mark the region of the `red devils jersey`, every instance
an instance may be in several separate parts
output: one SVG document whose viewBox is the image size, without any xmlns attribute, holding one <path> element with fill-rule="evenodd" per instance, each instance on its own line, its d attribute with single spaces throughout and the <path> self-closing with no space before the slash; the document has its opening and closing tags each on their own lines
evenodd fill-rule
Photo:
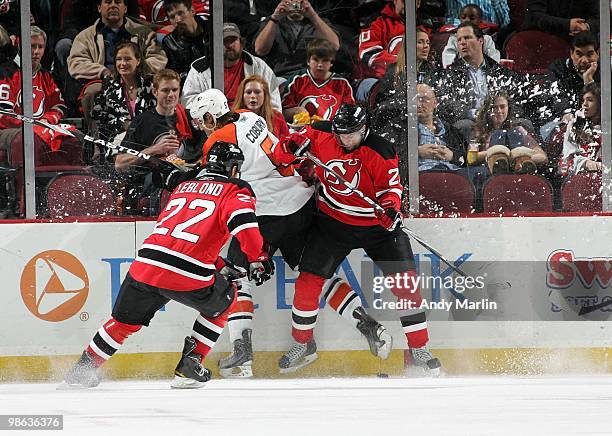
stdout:
<svg viewBox="0 0 612 436">
<path fill-rule="evenodd" d="M 396 62 L 401 43 L 403 39 L 405 31 L 405 24 L 400 17 L 395 11 L 393 4 L 388 4 L 381 12 L 381 16 L 371 23 L 369 28 L 362 30 L 360 37 L 358 55 L 360 60 L 369 66 L 373 71 L 376 77 L 382 78 L 388 65 Z"/>
<path fill-rule="evenodd" d="M 138 0 L 140 14 L 143 19 L 154 24 L 164 25 L 171 24 L 167 18 L 165 10 L 163 6 L 163 0 Z M 207 19 L 210 13 L 209 8 L 209 0 L 192 0 L 192 5 L 195 11 L 196 15 L 200 15 L 204 18 Z"/>
<path fill-rule="evenodd" d="M 58 123 L 63 117 L 65 105 L 59 89 L 49 72 L 39 70 L 34 76 L 32 80 L 33 92 L 33 118 L 38 119 L 45 119 L 54 124 Z M 8 64 L 4 64 L 0 73 L 0 105 L 11 110 L 18 113 L 22 113 L 21 84 L 21 70 Z M 0 116 L 0 128 L 4 128 L 19 127 L 22 123 L 18 120 L 7 116 Z"/>
<path fill-rule="evenodd" d="M 351 152 L 347 152 L 339 145 L 331 131 L 331 122 L 324 121 L 306 127 L 300 132 L 311 140 L 310 152 L 349 182 L 352 187 L 357 189 L 378 203 L 399 210 L 403 188 L 400 182 L 397 154 L 389 141 L 371 131 L 359 147 Z M 316 170 L 317 176 L 321 183 L 318 193 L 318 205 L 320 211 L 343 223 L 359 226 L 372 226 L 380 224 L 372 206 L 353 193 L 339 180 L 333 175 L 317 166 Z M 280 160 L 286 162 L 296 158 L 287 154 L 277 146 L 275 152 Z"/>
<path fill-rule="evenodd" d="M 283 108 L 290 108 L 299 106 L 303 107 L 309 112 L 310 116 L 317 115 L 326 120 L 331 120 L 342 103 L 347 103 L 354 104 L 353 91 L 348 81 L 340 76 L 334 73 L 326 80 L 318 84 L 311 75 L 309 69 L 297 74 L 288 81 L 282 103 Z"/>
<path fill-rule="evenodd" d="M 238 239 L 242 250 L 247 256 L 249 262 L 254 261 L 262 255 L 263 240 L 260 234 L 255 214 L 255 197 L 249 185 L 244 181 L 213 174 L 201 173 L 196 179 L 180 183 L 173 192 L 164 210 L 160 214 L 157 222 L 150 236 L 146 238 L 135 260 L 130 267 L 130 273 L 136 280 L 157 287 L 178 291 L 188 291 L 212 285 L 220 250 L 232 234 Z"/>
</svg>

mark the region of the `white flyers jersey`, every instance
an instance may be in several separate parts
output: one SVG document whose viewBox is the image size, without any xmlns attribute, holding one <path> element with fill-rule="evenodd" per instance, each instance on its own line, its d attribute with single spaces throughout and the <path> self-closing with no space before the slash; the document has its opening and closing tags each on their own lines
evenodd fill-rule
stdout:
<svg viewBox="0 0 612 436">
<path fill-rule="evenodd" d="M 273 148 L 279 140 L 268 130 L 265 120 L 251 111 L 237 110 L 239 116 L 238 120 L 228 124 L 210 135 L 203 146 L 203 160 L 214 143 L 220 141 L 236 144 L 242 151 L 245 157 L 241 170 L 241 179 L 249 183 L 255 193 L 257 200 L 256 215 L 261 216 L 265 215 L 284 216 L 289 215 L 299 210 L 312 196 L 315 188 L 307 186 L 293 166 L 289 166 L 278 163 L 273 155 Z"/>
</svg>

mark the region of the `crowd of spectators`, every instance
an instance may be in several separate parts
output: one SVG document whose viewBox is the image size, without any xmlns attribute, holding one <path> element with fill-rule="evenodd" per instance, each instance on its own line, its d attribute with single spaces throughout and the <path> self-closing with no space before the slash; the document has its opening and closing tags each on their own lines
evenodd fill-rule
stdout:
<svg viewBox="0 0 612 436">
<path fill-rule="evenodd" d="M 406 82 L 408 66 L 417 66 L 418 171 L 454 171 L 471 179 L 478 191 L 487 179 L 501 173 L 538 173 L 558 187 L 565 177 L 580 171 L 601 171 L 599 64 L 599 1 L 527 0 L 526 16 L 521 28 L 514 25 L 507 0 L 416 0 L 416 60 L 405 59 L 405 0 L 224 0 L 223 52 L 224 92 L 235 109 L 254 111 L 264 117 L 271 131 L 281 137 L 291 129 L 321 119 L 331 119 L 341 103 L 357 101 L 370 109 L 373 129 L 391 140 L 398 148 L 402 180 L 407 181 L 407 128 Z M 162 158 L 171 155 L 188 163 L 198 159 L 198 136 L 182 124 L 189 103 L 201 92 L 212 87 L 212 29 L 209 0 L 67 0 L 59 2 L 32 0 L 32 56 L 35 76 L 45 77 L 41 111 L 34 115 L 55 124 L 63 118 L 83 118 L 85 133 L 132 148 L 140 147 Z M 547 74 L 529 75 L 513 70 L 505 55 L 505 43 L 513 32 L 525 29 L 537 29 L 566 38 L 570 47 L 566 58 L 553 61 Z M 18 2 L 7 2 L 0 8 L 0 24 L 7 30 L 0 33 L 1 73 L 11 95 L 10 107 L 18 111 L 19 59 Z M 121 156 L 99 148 L 74 157 L 75 162 L 108 166 L 118 173 L 137 173 L 133 181 L 141 185 L 128 213 L 136 213 L 137 199 L 151 190 L 141 176 L 148 171 L 134 156 Z M 0 115 L 0 144 L 10 163 L 17 136 L 16 122 Z M 431 43 L 439 35 L 447 35 L 446 44 L 434 50 Z M 51 140 L 37 136 L 38 150 L 50 146 Z M 65 139 L 55 139 L 54 148 Z M 467 159 L 470 149 L 476 158 Z M 151 206 L 146 213 L 156 213 Z"/>
</svg>

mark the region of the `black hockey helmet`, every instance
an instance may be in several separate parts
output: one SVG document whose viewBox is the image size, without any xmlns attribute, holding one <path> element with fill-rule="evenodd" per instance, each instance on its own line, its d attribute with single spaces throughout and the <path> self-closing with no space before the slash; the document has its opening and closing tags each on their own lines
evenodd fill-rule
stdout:
<svg viewBox="0 0 612 436">
<path fill-rule="evenodd" d="M 332 120 L 332 130 L 336 135 L 353 133 L 358 131 L 365 127 L 367 127 L 368 121 L 367 111 L 362 106 L 351 104 L 342 104 Z"/>
<path fill-rule="evenodd" d="M 243 163 L 245 158 L 243 152 L 237 145 L 222 141 L 216 141 L 211 147 L 208 152 L 205 167 L 206 171 L 208 172 L 230 176 L 232 175 L 232 170 L 235 169 L 239 172 Z"/>
</svg>

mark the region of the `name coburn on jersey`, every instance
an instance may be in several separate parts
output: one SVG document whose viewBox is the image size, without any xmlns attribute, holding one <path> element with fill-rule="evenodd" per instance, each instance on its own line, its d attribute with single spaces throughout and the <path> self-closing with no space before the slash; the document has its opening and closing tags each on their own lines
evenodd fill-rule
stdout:
<svg viewBox="0 0 612 436">
<path fill-rule="evenodd" d="M 257 119 L 253 126 L 246 135 L 246 138 L 252 143 L 256 143 L 257 139 L 261 134 L 267 127 L 265 122 L 262 118 L 258 118 L 260 119 Z"/>
</svg>

